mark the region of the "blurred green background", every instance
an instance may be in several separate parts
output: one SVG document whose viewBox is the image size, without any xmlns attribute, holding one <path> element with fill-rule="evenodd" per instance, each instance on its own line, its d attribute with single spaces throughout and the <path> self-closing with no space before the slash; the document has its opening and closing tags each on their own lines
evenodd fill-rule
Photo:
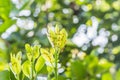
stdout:
<svg viewBox="0 0 120 80">
<path fill-rule="evenodd" d="M 120 80 L 120 25 L 120 0 L 0 0 L 0 80 L 10 80 L 10 76 L 12 76 L 9 71 L 8 69 L 8 65 L 10 58 L 9 56 L 11 52 L 16 54 L 19 50 L 23 52 L 23 60 L 25 60 L 26 59 L 24 46 L 26 42 L 32 45 L 39 44 L 43 47 L 49 47 L 51 46 L 49 42 L 48 41 L 46 34 L 47 30 L 47 25 L 52 23 L 53 27 L 55 24 L 59 24 L 61 28 L 65 28 L 67 30 L 68 34 L 68 40 L 66 45 L 64 49 L 60 55 L 59 79 L 62 80 Z M 41 71 L 40 75 L 43 75 L 47 73 L 44 69 L 43 71 Z"/>
</svg>

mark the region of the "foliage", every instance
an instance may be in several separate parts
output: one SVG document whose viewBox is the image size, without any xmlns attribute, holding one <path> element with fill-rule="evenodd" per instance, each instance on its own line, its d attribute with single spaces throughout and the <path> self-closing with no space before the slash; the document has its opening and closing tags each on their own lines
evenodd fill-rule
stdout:
<svg viewBox="0 0 120 80">
<path fill-rule="evenodd" d="M 15 77 L 17 80 L 22 80 L 20 79 L 24 80 L 24 75 L 30 79 L 31 80 L 35 80 L 37 75 L 37 71 L 38 73 L 42 68 L 44 65 L 45 61 L 44 60 L 40 55 L 39 51 L 40 47 L 36 45 L 32 47 L 28 44 L 25 45 L 27 57 L 28 58 L 21 66 L 21 56 L 22 58 L 21 52 L 18 52 L 16 56 L 15 55 L 11 55 L 11 61 L 10 65 L 11 63 L 10 68 L 12 72 L 13 72 Z M 20 75 L 22 69 L 23 75 L 22 73 L 22 78 L 20 78 Z"/>
<path fill-rule="evenodd" d="M 58 61 L 60 50 L 64 47 L 67 40 L 67 34 L 66 36 L 67 32 L 66 33 L 65 29 L 60 30 L 58 26 L 56 26 L 55 29 L 55 31 L 52 31 L 50 28 L 50 26 L 48 32 L 48 37 L 51 42 L 51 43 L 53 47 L 49 49 L 49 52 L 45 49 L 40 48 L 38 45 L 33 46 L 33 47 L 28 44 L 25 45 L 26 52 L 27 56 L 27 60 L 21 65 L 21 61 L 22 53 L 20 52 L 18 52 L 16 56 L 11 54 L 11 59 L 10 68 L 14 75 L 16 79 L 17 80 L 22 80 L 20 79 L 24 80 L 24 77 L 20 78 L 21 68 L 23 73 L 22 75 L 24 75 L 30 79 L 31 80 L 36 80 L 36 78 L 38 74 L 43 67 L 45 63 L 45 59 L 46 61 L 47 64 L 46 64 L 49 69 L 48 70 L 48 75 L 50 75 L 52 73 L 54 73 L 54 77 L 55 75 L 54 79 L 57 80 L 58 80 Z M 49 76 L 49 80 L 51 80 L 51 77 Z M 41 56 L 39 51 L 39 50 L 41 51 Z M 51 73 L 49 70 L 51 67 Z M 60 41 L 59 43 L 55 43 L 59 41 Z M 62 44 L 59 44 L 60 43 Z M 48 64 L 50 65 L 47 65 Z"/>
<path fill-rule="evenodd" d="M 51 65 L 46 63 L 50 61 L 47 57 L 51 57 L 53 63 L 55 60 L 55 55 L 50 53 L 55 51 L 52 47 L 60 45 L 60 51 L 58 63 L 58 70 L 59 76 L 57 77 L 61 80 L 67 80 L 65 79 L 75 80 L 119 80 L 120 66 L 120 58 L 119 60 L 120 54 L 120 48 L 119 44 L 120 42 L 119 38 L 120 34 L 120 9 L 119 4 L 120 6 L 120 0 L 4 0 L 0 0 L 0 57 L 0 80 L 8 80 L 10 79 L 15 80 L 16 70 L 12 71 L 8 70 L 9 62 L 14 62 L 20 65 L 22 63 L 21 67 L 23 71 L 23 66 L 25 66 L 24 72 L 29 78 L 29 70 L 28 66 L 22 64 L 28 64 L 32 61 L 34 62 L 34 70 L 33 74 L 36 73 L 40 76 L 44 77 L 48 76 L 53 78 L 54 74 L 54 70 Z M 54 33 L 54 28 L 55 24 L 58 24 L 59 28 L 64 28 L 68 34 L 56 37 L 57 33 Z M 17 54 L 12 53 L 17 53 L 22 50 L 22 61 L 20 64 L 17 57 Z M 20 78 L 28 79 L 27 77 L 22 75 L 24 73 L 21 71 L 19 75 Z M 63 36 L 68 36 L 68 40 L 66 42 L 66 46 L 63 45 L 65 40 Z M 37 46 L 31 46 L 34 45 L 39 45 L 40 43 L 41 47 L 38 55 Z M 30 51 L 24 48 L 25 43 L 29 43 L 25 46 L 29 47 Z M 11 57 L 14 57 L 14 61 L 11 60 Z M 51 28 L 47 30 L 47 25 Z M 60 37 L 61 41 L 58 41 Z M 49 34 L 46 35 L 47 31 Z M 53 40 L 57 37 L 58 39 Z M 52 35 L 51 39 L 49 37 Z M 45 60 L 45 65 L 43 64 Z M 31 55 L 35 55 L 34 57 Z M 50 75 L 46 74 L 50 73 Z M 36 64 L 42 64 L 41 65 Z M 39 69 L 36 68 L 39 67 Z"/>
</svg>

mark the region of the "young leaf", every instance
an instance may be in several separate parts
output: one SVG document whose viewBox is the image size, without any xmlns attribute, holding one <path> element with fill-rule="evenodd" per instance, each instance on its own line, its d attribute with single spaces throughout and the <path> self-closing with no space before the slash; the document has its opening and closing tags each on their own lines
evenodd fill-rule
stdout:
<svg viewBox="0 0 120 80">
<path fill-rule="evenodd" d="M 12 58 L 12 62 L 10 63 L 10 67 L 11 71 L 15 74 L 13 75 L 20 74 L 21 70 L 21 66 L 19 62 L 16 58 Z"/>
<path fill-rule="evenodd" d="M 34 56 L 33 55 L 34 60 L 38 58 L 39 56 L 39 51 L 40 47 L 37 45 L 36 44 L 33 48 L 33 52 Z"/>
<path fill-rule="evenodd" d="M 33 55 L 32 54 L 32 48 L 29 44 L 25 44 L 25 47 L 27 55 L 28 60 L 31 61 Z"/>
<path fill-rule="evenodd" d="M 37 73 L 42 69 L 45 63 L 45 61 L 43 57 L 41 55 L 37 60 L 36 64 L 35 65 L 35 69 Z"/>
<path fill-rule="evenodd" d="M 55 54 L 55 49 L 54 48 L 50 48 L 50 54 L 54 54 L 53 55 Z"/>
<path fill-rule="evenodd" d="M 27 53 L 29 53 L 33 50 L 31 50 L 31 46 L 29 44 L 25 44 L 25 48 Z"/>
<path fill-rule="evenodd" d="M 24 62 L 22 66 L 22 70 L 25 76 L 27 76 L 29 79 L 31 74 L 31 70 L 30 61 L 28 60 Z"/>
<path fill-rule="evenodd" d="M 11 60 L 10 67 L 11 71 L 15 74 L 14 75 L 18 74 L 16 75 L 20 74 L 21 70 L 21 58 L 20 57 L 22 56 L 18 55 L 21 53 L 19 52 L 16 56 L 11 54 L 10 57 L 11 55 Z M 18 58 L 18 56 L 19 56 L 19 57 Z"/>
<path fill-rule="evenodd" d="M 48 73 L 52 73 L 54 69 L 52 68 L 54 67 L 48 66 L 47 65 L 47 69 Z"/>
<path fill-rule="evenodd" d="M 16 56 L 16 57 L 21 64 L 22 53 L 23 52 L 19 51 Z"/>
<path fill-rule="evenodd" d="M 39 56 L 39 52 L 40 46 L 37 45 L 33 46 L 33 47 L 28 44 L 26 44 L 25 47 L 28 59 L 30 62 L 33 58 L 34 62 L 36 58 L 37 59 Z"/>
<path fill-rule="evenodd" d="M 56 25 L 55 30 L 56 33 L 59 33 L 59 29 L 60 30 L 58 26 L 59 25 Z"/>
<path fill-rule="evenodd" d="M 46 50 L 42 48 L 40 50 L 42 55 L 45 60 L 49 62 L 51 60 L 49 56 L 48 57 L 49 53 L 47 50 Z"/>
<path fill-rule="evenodd" d="M 50 62 L 50 63 L 54 61 L 54 59 L 53 54 L 52 54 L 45 49 L 41 48 L 41 50 L 40 50 L 43 57 L 46 61 Z"/>
</svg>

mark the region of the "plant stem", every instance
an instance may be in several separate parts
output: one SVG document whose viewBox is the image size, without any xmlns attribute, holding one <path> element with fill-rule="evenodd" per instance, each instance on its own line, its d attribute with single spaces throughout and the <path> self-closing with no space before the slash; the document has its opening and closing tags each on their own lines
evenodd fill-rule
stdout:
<svg viewBox="0 0 120 80">
<path fill-rule="evenodd" d="M 22 80 L 24 80 L 24 76 L 25 77 L 23 73 L 22 75 Z"/>
<path fill-rule="evenodd" d="M 31 72 L 32 70 L 31 76 L 31 80 L 34 80 L 34 61 L 32 59 L 31 66 Z"/>
<path fill-rule="evenodd" d="M 48 74 L 48 76 L 47 80 L 50 80 L 50 74 Z"/>
<path fill-rule="evenodd" d="M 55 80 L 58 80 L 58 71 L 57 67 L 58 57 L 58 53 L 55 53 Z"/>
<path fill-rule="evenodd" d="M 17 76 L 17 80 L 21 80 L 19 78 L 19 73 Z"/>
</svg>

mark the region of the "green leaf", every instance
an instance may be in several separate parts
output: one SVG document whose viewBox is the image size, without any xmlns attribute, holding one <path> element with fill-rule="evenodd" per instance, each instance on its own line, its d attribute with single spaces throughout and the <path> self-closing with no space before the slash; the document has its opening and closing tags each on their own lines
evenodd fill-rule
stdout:
<svg viewBox="0 0 120 80">
<path fill-rule="evenodd" d="M 112 80 L 112 75 L 109 73 L 104 73 L 102 76 L 102 80 Z"/>
<path fill-rule="evenodd" d="M 12 20 L 11 19 L 7 20 L 1 25 L 0 26 L 1 30 L 0 28 L 0 33 L 2 33 L 3 32 L 16 22 L 16 20 Z"/>
<path fill-rule="evenodd" d="M 10 79 L 9 75 L 10 77 L 9 71 L 5 70 L 6 71 L 1 71 L 0 74 L 0 80 L 10 80 Z"/>
<path fill-rule="evenodd" d="M 120 80 L 120 68 L 116 73 L 115 79 L 116 78 L 115 80 Z"/>
<path fill-rule="evenodd" d="M 92 26 L 92 20 L 90 18 L 86 23 L 87 26 Z"/>
<path fill-rule="evenodd" d="M 45 64 L 38 74 L 40 73 L 41 74 L 48 74 L 47 67 Z"/>
<path fill-rule="evenodd" d="M 40 46 L 38 45 L 33 46 L 33 47 L 28 44 L 26 44 L 25 47 L 28 59 L 31 61 L 32 57 L 35 62 L 35 58 L 36 60 L 39 56 L 40 51 L 39 53 Z M 34 56 L 33 57 L 33 55 L 34 55 Z"/>
<path fill-rule="evenodd" d="M 83 80 L 85 78 L 86 74 L 86 69 L 82 62 L 81 62 L 78 60 L 75 61 L 71 63 L 71 73 L 73 80 Z"/>
<path fill-rule="evenodd" d="M 27 53 L 30 53 L 31 51 L 31 46 L 29 44 L 25 44 L 25 48 Z"/>
<path fill-rule="evenodd" d="M 85 62 L 85 66 L 87 66 L 87 71 L 88 71 L 90 75 L 94 75 L 96 71 L 95 68 L 97 67 L 98 63 L 98 57 L 91 55 L 89 56 L 87 56 L 84 61 Z"/>
<path fill-rule="evenodd" d="M 11 5 L 10 2 L 11 4 L 10 0 L 3 0 L 5 1 L 1 0 L 0 1 L 0 17 L 2 17 L 2 19 L 7 20 L 8 19 L 11 8 Z"/>
<path fill-rule="evenodd" d="M 51 61 L 51 57 L 49 56 L 49 52 L 45 49 L 41 48 L 40 50 L 43 57 L 46 61 L 50 62 Z"/>
<path fill-rule="evenodd" d="M 30 45 L 29 44 L 25 44 L 25 47 L 27 55 L 28 60 L 31 61 L 32 57 L 33 57 L 32 54 L 32 49 Z"/>
<path fill-rule="evenodd" d="M 18 60 L 18 62 L 19 60 L 21 64 L 22 53 L 23 52 L 19 51 L 16 56 L 16 57 Z"/>
<path fill-rule="evenodd" d="M 53 71 L 53 67 L 51 66 L 47 66 L 47 69 L 48 73 L 52 73 Z"/>
<path fill-rule="evenodd" d="M 104 68 L 105 69 L 109 69 L 113 64 L 114 66 L 114 64 L 110 62 L 106 59 L 103 58 L 99 60 L 98 66 Z M 103 69 L 102 68 L 102 70 L 103 70 Z"/>
<path fill-rule="evenodd" d="M 37 73 L 42 69 L 45 63 L 45 61 L 43 57 L 41 56 L 40 56 L 37 61 L 35 65 L 35 69 Z"/>
<path fill-rule="evenodd" d="M 21 71 L 21 59 L 18 59 L 18 57 L 14 55 L 11 54 L 11 61 L 10 65 L 9 65 L 11 70 L 14 74 L 15 76 L 16 74 L 19 75 Z"/>
<path fill-rule="evenodd" d="M 28 60 L 24 62 L 22 66 L 22 70 L 25 76 L 27 76 L 29 79 L 31 74 L 31 70 L 30 61 Z"/>
<path fill-rule="evenodd" d="M 34 54 L 33 58 L 34 60 L 38 58 L 39 56 L 40 51 L 39 53 L 40 46 L 36 45 L 33 47 L 33 54 Z"/>
</svg>

